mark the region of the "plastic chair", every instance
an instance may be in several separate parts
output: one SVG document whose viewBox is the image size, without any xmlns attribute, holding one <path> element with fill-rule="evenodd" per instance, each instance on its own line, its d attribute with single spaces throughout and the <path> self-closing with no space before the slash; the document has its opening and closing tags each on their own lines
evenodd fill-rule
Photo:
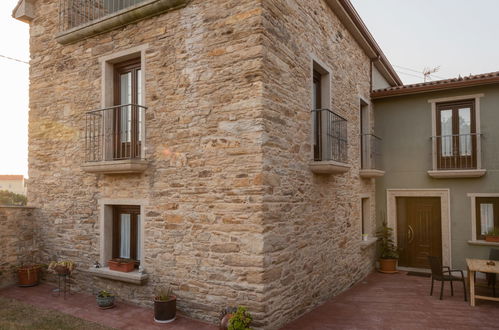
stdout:
<svg viewBox="0 0 499 330">
<path fill-rule="evenodd" d="M 443 297 L 444 282 L 450 282 L 451 290 L 451 294 L 453 297 L 453 281 L 460 281 L 463 283 L 464 293 L 464 300 L 467 301 L 466 287 L 465 282 L 464 275 L 462 270 L 452 270 L 447 266 L 443 266 L 440 257 L 432 256 L 428 256 L 428 260 L 431 268 L 431 281 L 432 279 L 430 295 L 433 295 L 434 281 L 441 281 L 440 298 L 441 301 Z M 461 275 L 461 277 L 453 276 L 452 273 L 454 272 L 459 272 Z"/>
</svg>

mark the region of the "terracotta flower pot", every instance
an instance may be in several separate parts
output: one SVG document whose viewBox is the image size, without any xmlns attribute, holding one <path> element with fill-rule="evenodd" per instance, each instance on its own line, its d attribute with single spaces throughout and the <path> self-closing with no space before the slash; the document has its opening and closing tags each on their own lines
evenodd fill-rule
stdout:
<svg viewBox="0 0 499 330">
<path fill-rule="evenodd" d="M 485 241 L 492 242 L 499 242 L 499 236 L 494 236 L 486 235 L 485 237 Z"/>
<path fill-rule="evenodd" d="M 39 275 L 40 267 L 38 266 L 28 266 L 26 267 L 22 267 L 18 268 L 17 272 L 18 278 L 18 285 L 22 287 L 28 287 L 37 285 L 39 282 Z"/>
<path fill-rule="evenodd" d="M 160 301 L 155 298 L 154 305 L 154 318 L 155 322 L 160 323 L 169 323 L 174 321 L 176 317 L 176 296 L 171 296 L 169 301 Z"/>
<path fill-rule="evenodd" d="M 385 273 L 397 273 L 397 268 L 396 270 L 397 263 L 397 259 L 379 259 L 380 267 L 379 271 Z"/>
<path fill-rule="evenodd" d="M 227 330 L 228 328 L 229 323 L 230 319 L 234 316 L 231 313 L 229 314 L 224 315 L 220 321 L 220 324 L 219 329 L 222 330 Z"/>
<path fill-rule="evenodd" d="M 108 262 L 109 269 L 111 270 L 123 272 L 130 272 L 134 270 L 135 262 L 133 261 L 125 262 L 121 261 L 121 262 L 110 260 Z"/>
</svg>

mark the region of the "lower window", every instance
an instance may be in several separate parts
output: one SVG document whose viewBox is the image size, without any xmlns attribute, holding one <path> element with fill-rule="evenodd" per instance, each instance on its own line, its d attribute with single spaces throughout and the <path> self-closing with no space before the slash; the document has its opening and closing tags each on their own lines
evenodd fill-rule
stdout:
<svg viewBox="0 0 499 330">
<path fill-rule="evenodd" d="M 477 239 L 481 240 L 485 239 L 485 235 L 489 232 L 493 231 L 495 228 L 499 228 L 499 197 L 476 197 L 476 213 Z"/>
<path fill-rule="evenodd" d="M 140 206 L 129 206 L 121 205 L 113 207 L 113 236 L 112 234 L 113 241 L 112 258 L 118 258 L 131 259 L 136 261 L 136 266 L 140 262 L 139 258 L 141 254 L 140 248 L 141 244 L 140 239 Z"/>
</svg>

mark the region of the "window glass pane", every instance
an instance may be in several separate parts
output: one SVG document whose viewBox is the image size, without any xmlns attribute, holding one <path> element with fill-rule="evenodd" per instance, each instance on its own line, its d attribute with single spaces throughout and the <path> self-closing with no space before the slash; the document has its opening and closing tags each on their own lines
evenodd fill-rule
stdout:
<svg viewBox="0 0 499 330">
<path fill-rule="evenodd" d="M 121 238 L 120 243 L 120 258 L 130 258 L 130 231 L 131 223 L 130 214 L 121 214 L 120 217 L 120 234 Z"/>
<path fill-rule="evenodd" d="M 481 234 L 483 235 L 490 231 L 494 229 L 493 204 L 487 203 L 481 203 L 480 206 L 480 216 Z"/>
<path fill-rule="evenodd" d="M 141 256 L 141 228 L 140 215 L 137 215 L 137 255 L 137 259 L 140 260 Z"/>
<path fill-rule="evenodd" d="M 459 108 L 459 138 L 460 156 L 467 156 L 471 155 L 471 137 L 470 133 L 471 133 L 471 108 Z"/>
<path fill-rule="evenodd" d="M 120 134 L 122 142 L 131 142 L 131 128 L 132 114 L 130 106 L 121 107 L 121 121 Z M 123 105 L 130 104 L 132 100 L 132 83 L 131 74 L 129 71 L 128 73 L 122 74 L 120 78 L 120 104 Z"/>
<path fill-rule="evenodd" d="M 137 70 L 137 103 L 138 105 L 142 105 L 142 101 L 141 78 L 141 69 Z M 143 109 L 139 107 L 138 110 L 137 114 L 138 118 L 138 141 L 142 141 L 142 113 Z"/>
<path fill-rule="evenodd" d="M 452 156 L 452 147 L 453 143 L 452 138 L 452 110 L 440 110 L 441 128 L 441 150 L 442 156 Z"/>
</svg>

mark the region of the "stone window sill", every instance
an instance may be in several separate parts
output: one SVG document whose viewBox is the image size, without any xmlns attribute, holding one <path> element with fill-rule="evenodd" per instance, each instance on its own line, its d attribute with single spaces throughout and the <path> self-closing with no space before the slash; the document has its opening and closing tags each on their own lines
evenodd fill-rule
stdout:
<svg viewBox="0 0 499 330">
<path fill-rule="evenodd" d="M 56 36 L 56 40 L 62 44 L 68 44 L 118 28 L 137 21 L 169 11 L 180 8 L 185 7 L 189 0 L 150 0 L 117 12 L 89 22 L 59 33 Z"/>
<path fill-rule="evenodd" d="M 363 178 L 373 178 L 380 177 L 384 176 L 385 172 L 385 171 L 373 169 L 361 169 L 359 172 L 360 177 Z"/>
<path fill-rule="evenodd" d="M 134 173 L 139 173 L 143 172 L 147 169 L 148 165 L 148 161 L 139 159 L 130 159 L 126 160 L 105 161 L 95 162 L 87 162 L 81 165 L 81 169 L 85 172 L 92 173 L 113 174 Z"/>
<path fill-rule="evenodd" d="M 498 246 L 499 248 L 499 243 L 495 242 L 490 242 L 482 240 L 469 240 L 468 243 L 469 245 L 484 246 Z"/>
<path fill-rule="evenodd" d="M 373 237 L 369 238 L 365 241 L 363 239 L 360 243 L 361 249 L 365 249 L 373 245 L 377 242 L 377 238 Z"/>
<path fill-rule="evenodd" d="M 350 165 L 344 163 L 333 161 L 312 161 L 310 162 L 309 163 L 309 167 L 312 172 L 318 174 L 337 174 L 346 172 L 350 169 Z"/>
<path fill-rule="evenodd" d="M 139 285 L 143 285 L 148 278 L 148 274 L 139 273 L 138 270 L 133 271 L 128 273 L 124 272 L 115 271 L 111 270 L 107 267 L 100 268 L 96 268 L 92 267 L 85 271 L 95 276 L 112 280 L 130 283 Z"/>
<path fill-rule="evenodd" d="M 484 176 L 486 174 L 486 170 L 484 169 L 474 169 L 472 170 L 431 170 L 427 172 L 430 177 L 438 179 L 457 178 L 475 178 Z"/>
</svg>

